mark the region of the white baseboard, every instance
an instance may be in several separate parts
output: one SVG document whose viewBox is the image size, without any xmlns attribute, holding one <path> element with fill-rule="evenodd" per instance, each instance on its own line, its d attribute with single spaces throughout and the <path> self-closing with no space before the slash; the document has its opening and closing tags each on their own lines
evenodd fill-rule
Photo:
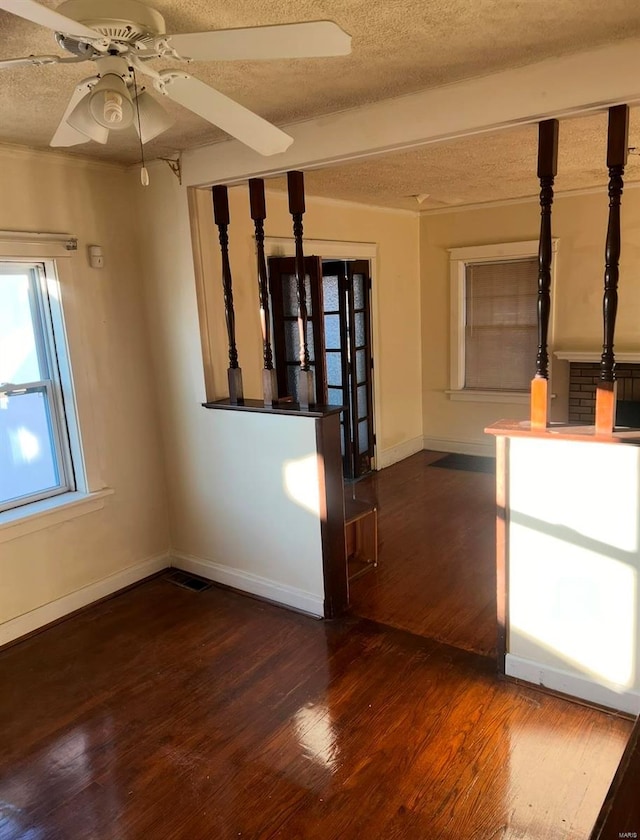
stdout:
<svg viewBox="0 0 640 840">
<path fill-rule="evenodd" d="M 323 617 L 324 613 L 323 598 L 314 594 L 254 574 L 246 571 L 234 568 L 209 560 L 178 552 L 172 552 L 171 564 L 173 567 L 199 575 L 209 580 L 229 586 L 239 591 L 249 593 L 292 608 L 315 617 Z"/>
<path fill-rule="evenodd" d="M 632 690 L 620 692 L 593 682 L 587 678 L 516 656 L 508 653 L 505 660 L 505 672 L 509 676 L 600 705 L 635 715 L 640 714 L 640 693 Z"/>
<path fill-rule="evenodd" d="M 77 610 L 114 593 L 143 579 L 169 566 L 170 562 L 168 555 L 164 553 L 146 559 L 136 565 L 128 567 L 105 578 L 0 624 L 0 646 L 32 632 Z"/>
<path fill-rule="evenodd" d="M 437 437 L 429 437 L 425 436 L 423 439 L 423 449 L 443 452 L 495 457 L 495 445 L 493 437 L 487 439 L 486 443 L 473 442 Z"/>
<path fill-rule="evenodd" d="M 423 449 L 423 438 L 419 436 L 403 442 L 393 447 L 378 452 L 376 456 L 376 468 L 381 469 L 385 468 L 415 454 Z"/>
</svg>

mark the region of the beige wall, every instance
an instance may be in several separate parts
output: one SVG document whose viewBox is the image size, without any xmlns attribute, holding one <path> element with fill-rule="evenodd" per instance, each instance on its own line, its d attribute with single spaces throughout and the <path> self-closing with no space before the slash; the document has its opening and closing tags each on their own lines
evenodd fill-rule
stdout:
<svg viewBox="0 0 640 840">
<path fill-rule="evenodd" d="M 142 304 L 141 253 L 135 237 L 130 176 L 123 169 L 68 159 L 61 156 L 0 148 L 0 229 L 67 232 L 78 236 L 79 250 L 70 260 L 69 280 L 61 284 L 81 428 L 92 489 L 104 485 L 114 490 L 105 500 L 103 509 L 0 544 L 0 622 L 7 621 L 155 557 L 160 564 L 169 547 L 166 494 L 152 364 L 148 346 L 147 318 Z M 106 268 L 98 271 L 88 267 L 86 250 L 89 243 L 103 246 Z"/>
<path fill-rule="evenodd" d="M 238 561 L 230 555 L 223 531 L 229 516 L 220 514 L 218 501 L 223 495 L 228 475 L 219 466 L 227 461 L 215 453 L 229 444 L 215 437 L 212 414 L 201 407 L 206 391 L 186 190 L 163 164 L 151 167 L 151 186 L 139 194 L 138 217 L 143 220 L 141 244 L 145 254 L 145 277 L 154 359 L 159 381 L 171 512 L 172 542 L 175 553 L 229 566 Z M 308 200 L 304 231 L 312 238 L 378 243 L 377 278 L 379 301 L 380 368 L 383 444 L 388 449 L 417 440 L 420 446 L 422 433 L 420 351 L 418 219 L 413 216 Z M 247 397 L 259 397 L 262 360 L 253 236 L 246 191 L 241 188 L 230 190 L 230 238 L 239 352 Z M 204 193 L 199 197 L 202 221 L 204 270 L 207 305 L 203 317 L 208 326 L 207 353 L 213 358 L 208 395 L 226 396 L 227 349 L 216 234 L 211 229 L 211 194 Z M 291 228 L 284 195 L 268 195 L 267 236 L 289 236 Z M 244 572 L 262 574 L 257 567 L 245 566 Z"/>
<path fill-rule="evenodd" d="M 527 203 L 423 216 L 421 222 L 423 397 L 424 436 L 426 440 L 435 439 L 475 447 L 493 447 L 493 440 L 487 441 L 482 431 L 485 426 L 500 418 L 523 419 L 528 416 L 528 405 L 461 402 L 451 401 L 444 392 L 449 386 L 449 248 L 503 242 L 537 239 L 539 228 L 539 207 L 534 201 Z M 553 236 L 559 240 L 554 295 L 553 345 L 555 349 L 598 350 L 602 343 L 601 308 L 608 199 L 604 188 L 600 194 L 556 198 L 553 210 Z M 616 334 L 616 348 L 620 350 L 640 349 L 640 190 L 628 189 L 623 200 L 620 300 Z M 556 361 L 552 389 L 559 396 L 554 405 L 555 416 L 562 416 L 566 363 Z"/>
<path fill-rule="evenodd" d="M 417 215 L 308 197 L 304 220 L 304 234 L 307 239 L 373 244 L 377 246 L 373 282 L 374 355 L 376 368 L 378 453 L 383 465 L 411 453 L 406 448 L 412 442 L 421 448 L 422 424 L 421 386 L 419 252 L 419 220 Z M 230 252 L 237 323 L 237 340 L 246 396 L 261 398 L 262 347 L 258 311 L 258 299 L 253 229 L 246 186 L 230 189 Z M 217 230 L 213 223 L 210 191 L 197 192 L 197 209 L 200 228 L 207 298 L 207 312 L 212 338 L 212 380 L 208 381 L 209 392 L 217 398 L 226 396 L 227 352 Z M 285 192 L 269 191 L 267 195 L 267 214 L 265 233 L 267 237 L 292 238 L 292 223 Z M 333 257 L 328 243 L 305 251 L 319 256 Z"/>
</svg>

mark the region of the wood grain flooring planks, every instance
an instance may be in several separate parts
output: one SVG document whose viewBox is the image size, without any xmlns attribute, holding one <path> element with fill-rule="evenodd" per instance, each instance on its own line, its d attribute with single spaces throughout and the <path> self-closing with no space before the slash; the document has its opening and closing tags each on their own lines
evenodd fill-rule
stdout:
<svg viewBox="0 0 640 840">
<path fill-rule="evenodd" d="M 345 492 L 378 504 L 379 566 L 350 584 L 351 609 L 358 615 L 484 655 L 495 655 L 497 634 L 495 548 L 495 476 L 485 473 L 442 469 L 431 465 L 445 454 L 424 451 L 348 487 Z"/>
<path fill-rule="evenodd" d="M 0 840 L 220 840 L 245 839 L 361 840 L 447 840 L 464 836 L 476 840 L 582 840 L 589 835 L 632 728 L 630 721 L 497 679 L 491 660 L 356 616 L 324 623 L 214 587 L 195 594 L 157 577 L 0 653 Z"/>
</svg>

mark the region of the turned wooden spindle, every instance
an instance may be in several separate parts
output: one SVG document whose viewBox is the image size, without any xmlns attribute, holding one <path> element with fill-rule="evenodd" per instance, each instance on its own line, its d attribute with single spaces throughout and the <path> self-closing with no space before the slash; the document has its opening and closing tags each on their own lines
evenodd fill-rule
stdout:
<svg viewBox="0 0 640 840">
<path fill-rule="evenodd" d="M 306 276 L 305 271 L 303 245 L 303 215 L 305 211 L 305 201 L 303 172 L 298 171 L 287 172 L 289 203 L 289 210 L 293 219 L 293 230 L 295 242 L 295 267 L 298 309 L 298 324 L 300 343 L 300 367 L 298 385 L 298 401 L 301 409 L 306 410 L 315 403 L 315 397 L 314 376 L 310 366 L 310 362 L 307 335 L 307 324 L 308 320 L 305 281 Z"/>
<path fill-rule="evenodd" d="M 596 434 L 611 434 L 615 426 L 616 394 L 614 341 L 618 299 L 619 265 L 621 247 L 620 220 L 620 208 L 623 189 L 623 176 L 627 159 L 628 145 L 629 108 L 624 104 L 609 109 L 607 164 L 609 172 L 609 215 L 605 251 L 604 293 L 603 300 L 603 349 L 600 365 L 600 376 L 596 391 L 596 411 L 595 428 Z"/>
<path fill-rule="evenodd" d="M 223 186 L 213 186 L 212 192 L 214 215 L 214 220 L 219 232 L 219 237 L 222 265 L 222 277 L 226 323 L 228 339 L 229 364 L 228 373 L 229 397 L 231 404 L 237 404 L 243 401 L 242 373 L 238 363 L 238 357 L 235 334 L 235 319 L 232 284 L 232 279 L 228 249 L 228 228 L 230 220 L 227 187 Z"/>
<path fill-rule="evenodd" d="M 266 217 L 266 208 L 264 184 L 263 179 L 249 179 L 249 185 L 251 216 L 254 221 L 261 325 L 263 346 L 263 393 L 265 406 L 272 406 L 277 400 L 278 395 L 276 374 L 273 364 L 267 269 L 264 247 L 264 221 Z"/>
<path fill-rule="evenodd" d="M 551 303 L 550 295 L 552 250 L 551 219 L 554 180 L 557 172 L 558 143 L 559 125 L 557 120 L 552 119 L 539 122 L 539 133 L 537 174 L 540 181 L 540 201 L 541 215 L 538 262 L 537 322 L 538 328 L 538 344 L 536 360 L 536 372 L 531 384 L 531 428 L 544 428 L 548 425 L 549 415 L 549 396 L 548 386 L 549 374 L 548 333 Z"/>
</svg>

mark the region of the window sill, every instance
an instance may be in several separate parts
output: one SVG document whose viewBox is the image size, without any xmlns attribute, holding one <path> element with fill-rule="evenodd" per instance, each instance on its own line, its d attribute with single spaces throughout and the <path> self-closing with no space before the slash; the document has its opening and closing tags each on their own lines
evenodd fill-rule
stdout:
<svg viewBox="0 0 640 840">
<path fill-rule="evenodd" d="M 30 504 L 0 514 L 0 544 L 26 535 L 96 511 L 103 508 L 105 498 L 114 493 L 113 489 L 107 488 L 98 491 L 87 493 L 76 492 L 66 494 Z"/>
<path fill-rule="evenodd" d="M 529 392 L 512 392 L 481 390 L 462 389 L 458 390 L 445 390 L 450 400 L 457 401 L 485 402 L 496 403 L 519 404 L 527 404 L 531 401 Z"/>
</svg>

